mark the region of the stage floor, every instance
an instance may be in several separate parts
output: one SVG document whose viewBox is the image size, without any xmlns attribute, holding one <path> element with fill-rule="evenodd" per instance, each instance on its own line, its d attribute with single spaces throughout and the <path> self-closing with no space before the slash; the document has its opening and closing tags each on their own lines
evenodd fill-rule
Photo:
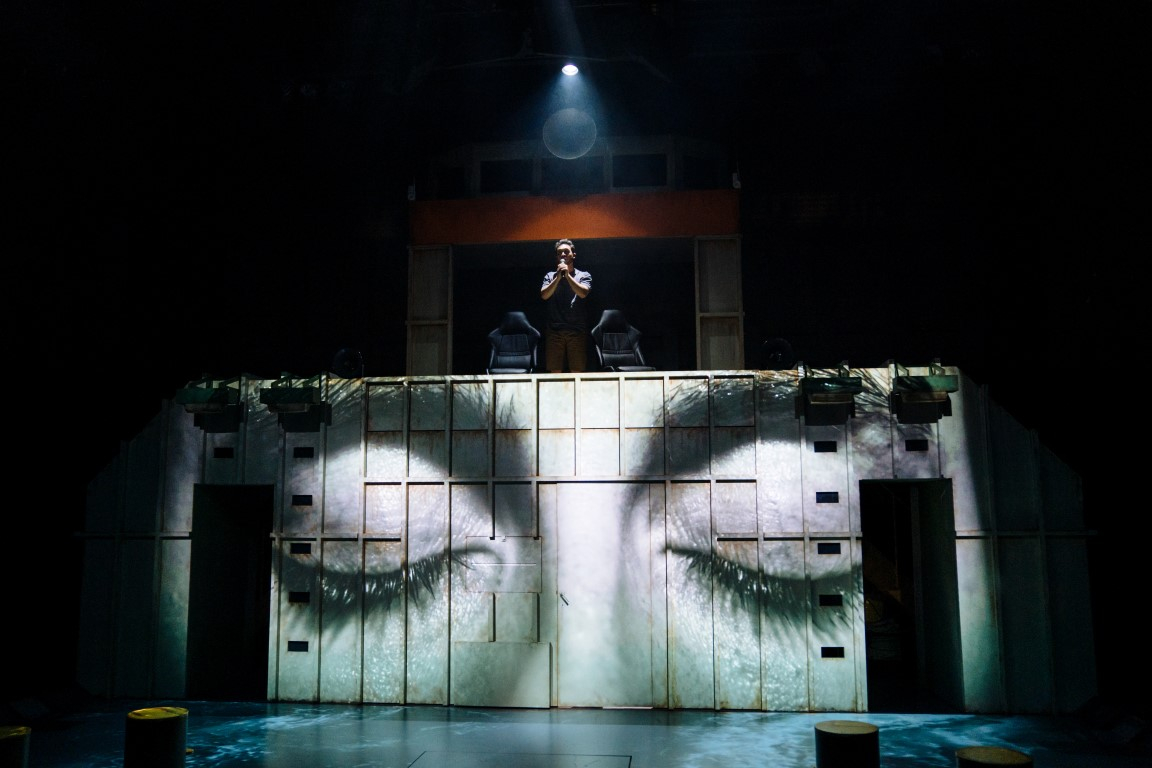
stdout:
<svg viewBox="0 0 1152 768">
<path fill-rule="evenodd" d="M 217 766 L 261 766 L 267 768 L 736 768 L 815 768 L 815 724 L 827 720 L 859 720 L 878 726 L 881 768 L 955 767 L 955 750 L 968 746 L 1006 747 L 1032 755 L 1035 768 L 1146 768 L 1152 763 L 1146 724 L 1128 718 L 1104 717 L 1104 712 L 1061 717 L 870 713 L 780 713 L 684 710 L 614 709 L 560 709 L 544 710 L 416 706 L 180 701 L 95 700 L 30 724 L 28 768 L 119 768 L 123 766 L 127 714 L 137 709 L 174 705 L 186 709 L 186 768 Z"/>
</svg>

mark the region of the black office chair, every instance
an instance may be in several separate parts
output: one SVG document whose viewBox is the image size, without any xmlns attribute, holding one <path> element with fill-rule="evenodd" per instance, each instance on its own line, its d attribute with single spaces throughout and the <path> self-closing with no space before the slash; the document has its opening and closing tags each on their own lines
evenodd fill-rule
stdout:
<svg viewBox="0 0 1152 768">
<path fill-rule="evenodd" d="M 593 339 L 600 365 L 602 370 L 619 372 L 654 371 L 654 367 L 647 364 L 640 347 L 641 332 L 631 325 L 620 310 L 608 309 L 603 311 L 599 322 L 590 332 Z"/>
<path fill-rule="evenodd" d="M 524 312 L 514 311 L 506 313 L 500 325 L 488 334 L 491 349 L 487 369 L 487 374 L 514 374 L 531 373 L 537 368 L 537 351 L 542 334 L 530 324 Z"/>
</svg>

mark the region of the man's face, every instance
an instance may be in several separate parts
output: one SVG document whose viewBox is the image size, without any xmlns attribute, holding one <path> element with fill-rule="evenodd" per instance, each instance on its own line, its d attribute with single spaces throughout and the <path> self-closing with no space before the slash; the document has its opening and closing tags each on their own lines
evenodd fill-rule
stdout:
<svg viewBox="0 0 1152 768">
<path fill-rule="evenodd" d="M 556 250 L 558 261 L 562 261 L 569 266 L 573 264 L 575 257 L 575 251 L 570 245 L 561 245 Z"/>
</svg>

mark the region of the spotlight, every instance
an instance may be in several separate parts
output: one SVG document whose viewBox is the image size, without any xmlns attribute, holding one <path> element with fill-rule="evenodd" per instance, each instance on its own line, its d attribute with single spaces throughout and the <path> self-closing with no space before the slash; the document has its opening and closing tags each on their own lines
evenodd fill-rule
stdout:
<svg viewBox="0 0 1152 768">
<path fill-rule="evenodd" d="M 952 412 L 949 393 L 959 391 L 958 376 L 943 373 L 944 369 L 938 360 L 929 365 L 929 375 L 908 375 L 908 369 L 893 363 L 895 374 L 893 388 L 889 395 L 890 407 L 900 424 L 923 424 L 936 423 L 943 416 L 951 416 Z"/>
<path fill-rule="evenodd" d="M 201 380 L 190 382 L 175 394 L 174 401 L 184 407 L 185 412 L 194 415 L 194 425 L 208 432 L 236 432 L 244 418 L 244 408 L 240 401 L 239 377 L 217 381 L 207 376 Z"/>
<path fill-rule="evenodd" d="M 219 413 L 224 411 L 228 405 L 233 405 L 239 403 L 240 390 L 232 385 L 238 382 L 238 378 L 215 382 L 210 376 L 198 381 L 189 382 L 185 387 L 177 391 L 174 398 L 175 402 L 184 406 L 185 411 L 190 414 L 205 413 Z"/>
<path fill-rule="evenodd" d="M 579 68 L 575 64 L 569 63 L 563 66 L 561 70 L 564 75 L 570 76 L 574 76 L 579 73 Z"/>
<path fill-rule="evenodd" d="M 330 425 L 330 405 L 322 400 L 321 376 L 315 376 L 305 380 L 288 373 L 282 373 L 281 378 L 273 382 L 271 386 L 260 390 L 260 402 L 268 407 L 269 412 L 277 414 L 279 423 L 285 431 L 296 432 L 318 432 L 320 424 Z"/>
<path fill-rule="evenodd" d="M 545 122 L 543 129 L 543 141 L 550 153 L 561 159 L 575 159 L 583 156 L 594 146 L 597 136 L 597 127 L 594 119 L 586 112 L 580 109 L 569 107 L 558 111 L 550 116 Z"/>
<path fill-rule="evenodd" d="M 844 360 L 837 368 L 837 375 L 825 377 L 811 376 L 811 370 L 803 362 L 797 363 L 797 369 L 801 376 L 801 393 L 796 399 L 796 418 L 803 417 L 806 426 L 829 426 L 842 425 L 850 418 L 855 416 L 855 395 L 863 391 L 863 383 L 860 377 L 851 376 L 848 363 Z"/>
</svg>

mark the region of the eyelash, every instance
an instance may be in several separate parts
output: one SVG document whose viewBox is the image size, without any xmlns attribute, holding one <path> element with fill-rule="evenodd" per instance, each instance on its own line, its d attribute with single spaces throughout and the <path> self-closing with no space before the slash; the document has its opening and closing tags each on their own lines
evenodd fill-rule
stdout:
<svg viewBox="0 0 1152 768">
<path fill-rule="evenodd" d="M 404 590 L 405 583 L 409 584 L 408 598 L 418 605 L 426 594 L 430 599 L 440 592 L 437 586 L 448 571 L 450 562 L 470 569 L 469 564 L 460 556 L 446 552 L 439 555 L 423 557 L 408 566 L 406 580 L 404 568 L 394 568 L 384 572 L 365 575 L 363 595 L 382 609 L 388 610 Z M 740 608 L 751 611 L 757 610 L 761 594 L 770 595 L 758 572 L 712 553 L 693 549 L 669 547 L 667 553 L 687 560 L 689 573 L 695 575 L 703 585 L 721 588 Z M 324 598 L 341 604 L 350 604 L 358 598 L 358 592 L 347 577 L 357 575 L 349 572 L 333 574 L 326 572 Z M 312 572 L 305 564 L 293 558 L 286 561 L 284 580 L 290 584 L 297 573 L 307 580 Z M 773 607 L 784 608 L 780 603 L 792 594 L 790 590 L 778 589 L 773 596 Z"/>
<path fill-rule="evenodd" d="M 426 594 L 430 599 L 439 593 L 438 584 L 448 571 L 450 562 L 469 568 L 469 564 L 458 555 L 446 552 L 436 555 L 423 557 L 404 568 L 395 568 L 382 572 L 365 574 L 362 593 L 365 598 L 373 598 L 373 604 L 387 610 L 403 592 L 405 584 L 409 585 L 408 598 L 418 605 Z M 324 599 L 347 605 L 352 603 L 360 597 L 361 591 L 355 581 L 359 579 L 359 572 L 326 569 L 323 583 Z M 310 582 L 315 572 L 312 566 L 296 558 L 285 558 L 282 580 L 287 585 Z"/>
</svg>

